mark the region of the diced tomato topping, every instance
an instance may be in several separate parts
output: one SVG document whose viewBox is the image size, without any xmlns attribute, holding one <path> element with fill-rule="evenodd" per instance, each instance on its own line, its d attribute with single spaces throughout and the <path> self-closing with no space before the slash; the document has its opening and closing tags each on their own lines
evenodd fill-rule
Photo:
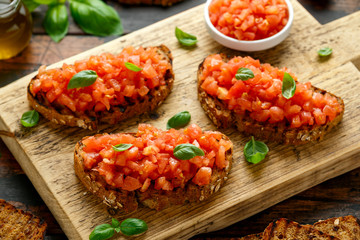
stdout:
<svg viewBox="0 0 360 240">
<path fill-rule="evenodd" d="M 93 170 L 98 172 L 102 176 L 109 185 L 129 191 L 133 191 L 138 189 L 143 192 L 150 188 L 161 190 L 170 191 L 177 187 L 185 187 L 186 183 L 190 181 L 201 186 L 209 184 L 212 172 L 212 168 L 223 169 L 229 166 L 229 162 L 226 159 L 226 151 L 232 148 L 232 144 L 230 140 L 223 139 L 222 134 L 218 132 L 206 131 L 203 132 L 199 126 L 192 124 L 186 129 L 178 130 L 172 129 L 164 131 L 147 124 L 140 124 L 135 137 L 128 134 L 107 134 L 94 136 L 83 139 L 83 151 L 82 156 L 84 160 L 84 165 L 87 170 Z M 182 143 L 189 143 L 198 147 L 204 151 L 205 156 L 197 156 L 188 160 L 179 160 L 173 155 L 173 151 L 176 146 Z M 113 146 L 121 143 L 128 144 L 133 144 L 130 148 L 124 151 L 118 152 L 113 149 Z"/>
<path fill-rule="evenodd" d="M 51 69 L 47 70 L 45 65 L 39 68 L 38 79 L 34 81 L 30 90 L 34 95 L 39 92 L 43 92 L 51 103 L 54 101 L 67 107 L 74 112 L 84 112 L 90 110 L 97 112 L 102 111 L 109 110 L 112 105 L 119 105 L 126 102 L 124 97 L 135 99 L 140 99 L 147 95 L 150 90 L 158 86 L 165 84 L 165 73 L 171 68 L 171 64 L 166 61 L 162 60 L 162 56 L 158 54 L 155 48 L 140 48 L 126 47 L 119 55 L 113 55 L 109 53 L 104 53 L 98 56 L 92 56 L 88 59 L 76 62 L 72 65 L 63 64 L 62 69 Z M 71 78 L 77 73 L 84 70 L 92 70 L 96 72 L 98 77 L 93 85 L 74 89 L 66 89 Z M 134 72 L 126 68 L 124 62 L 130 62 L 143 69 L 138 72 Z"/>
<path fill-rule="evenodd" d="M 200 80 L 202 81 L 201 88 L 209 94 L 222 100 L 227 106 L 231 110 L 239 114 L 246 114 L 255 120 L 261 122 L 277 123 L 285 121 L 286 125 L 292 128 L 298 128 L 305 125 L 311 125 L 315 124 L 322 125 L 335 119 L 338 114 L 343 110 L 336 98 L 327 93 L 323 94 L 312 89 L 310 82 L 304 83 L 297 82 L 297 78 L 286 68 L 281 69 L 273 67 L 269 64 L 260 64 L 260 62 L 249 57 L 235 57 L 226 62 L 224 62 L 219 54 L 215 54 L 207 57 L 204 61 L 203 66 L 203 70 L 200 75 Z M 294 96 L 288 99 L 282 96 L 282 80 L 284 76 L 284 72 L 288 72 L 292 76 L 296 83 L 296 90 Z M 237 80 L 235 77 L 236 73 L 239 68 L 248 68 L 254 73 L 254 77 L 245 81 Z M 199 142 L 205 145 L 210 143 L 205 139 L 200 139 Z M 224 82 L 224 78 L 228 79 L 232 79 L 230 83 L 228 81 Z M 221 71 L 218 69 L 232 69 L 227 71 Z M 265 11 L 276 11 L 273 9 L 269 9 Z M 232 76 L 228 76 L 230 70 Z"/>
<path fill-rule="evenodd" d="M 230 1 L 226 0 L 213 0 L 209 6 L 209 16 L 212 23 L 218 30 L 227 36 L 241 40 L 255 40 L 267 38 L 277 33 L 283 29 L 287 23 L 289 18 L 288 7 L 286 4 L 285 0 L 264 1 L 262 0 Z"/>
</svg>

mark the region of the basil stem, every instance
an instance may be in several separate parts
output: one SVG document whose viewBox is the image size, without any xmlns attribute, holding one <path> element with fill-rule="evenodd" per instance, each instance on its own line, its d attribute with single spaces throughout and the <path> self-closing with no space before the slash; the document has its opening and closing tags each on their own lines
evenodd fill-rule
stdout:
<svg viewBox="0 0 360 240">
<path fill-rule="evenodd" d="M 32 110 L 24 113 L 21 118 L 21 124 L 25 127 L 32 127 L 36 125 L 39 121 L 39 114 L 36 110 Z"/>
<path fill-rule="evenodd" d="M 182 144 L 178 145 L 174 148 L 173 153 L 176 158 L 180 160 L 188 160 L 193 158 L 197 156 L 203 156 L 205 155 L 202 149 L 199 148 L 192 144 Z"/>
<path fill-rule="evenodd" d="M 138 235 L 147 231 L 148 229 L 146 222 L 140 219 L 134 218 L 127 218 L 129 219 L 125 219 L 120 225 L 120 229 L 123 235 L 129 236 Z"/>
<path fill-rule="evenodd" d="M 168 120 L 167 125 L 167 129 L 175 128 L 179 128 L 185 126 L 190 122 L 191 118 L 191 116 L 189 112 L 187 111 L 183 111 L 176 114 L 171 118 Z"/>
<path fill-rule="evenodd" d="M 178 40 L 182 45 L 187 46 L 194 46 L 197 42 L 198 41 L 196 36 L 193 35 L 182 31 L 182 30 L 177 27 L 175 29 L 175 35 Z"/>
<path fill-rule="evenodd" d="M 254 164 L 258 163 L 263 160 L 266 156 L 269 150 L 266 144 L 260 141 L 255 141 L 253 135 L 251 139 L 249 142 L 247 142 L 244 148 L 244 154 L 247 161 Z"/>
<path fill-rule="evenodd" d="M 58 42 L 64 38 L 68 31 L 68 28 L 69 24 L 67 10 L 65 5 L 63 4 L 52 4 L 54 5 L 49 5 L 43 24 L 46 31 L 51 38 L 56 42 Z"/>
<path fill-rule="evenodd" d="M 238 69 L 236 74 L 235 77 L 237 80 L 241 80 L 244 81 L 249 79 L 254 78 L 254 73 L 248 68 L 243 68 L 243 67 Z"/>
<path fill-rule="evenodd" d="M 296 84 L 295 80 L 291 77 L 291 75 L 285 72 L 284 75 L 282 83 L 282 95 L 287 99 L 289 99 L 293 97 L 295 93 L 296 89 Z"/>
<path fill-rule="evenodd" d="M 119 145 L 112 146 L 113 150 L 117 152 L 121 152 L 127 150 L 133 146 L 132 144 L 125 144 L 121 143 L 123 144 L 117 144 Z"/>
<path fill-rule="evenodd" d="M 319 51 L 318 49 L 318 55 L 321 57 L 326 57 L 332 54 L 332 49 L 328 47 L 323 47 L 325 48 L 321 48 Z"/>
<path fill-rule="evenodd" d="M 138 72 L 142 70 L 143 69 L 134 64 L 129 62 L 125 62 L 125 67 L 130 70 L 136 72 Z"/>
<path fill-rule="evenodd" d="M 96 72 L 92 70 L 84 70 L 74 75 L 70 80 L 68 84 L 67 89 L 72 89 L 76 88 L 85 87 L 92 85 L 96 80 L 98 76 Z"/>
</svg>

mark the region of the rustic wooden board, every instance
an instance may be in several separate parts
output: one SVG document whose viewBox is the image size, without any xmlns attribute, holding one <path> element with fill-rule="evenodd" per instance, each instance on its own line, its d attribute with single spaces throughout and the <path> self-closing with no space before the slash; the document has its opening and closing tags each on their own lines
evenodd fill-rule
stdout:
<svg viewBox="0 0 360 240">
<path fill-rule="evenodd" d="M 267 51 L 250 54 L 251 56 L 280 67 L 286 66 L 296 73 L 300 81 L 310 81 L 314 84 L 344 98 L 346 107 L 343 122 L 321 142 L 297 147 L 268 144 L 271 150 L 266 160 L 256 165 L 249 164 L 243 159 L 242 148 L 248 139 L 234 129 L 225 130 L 235 145 L 234 163 L 227 184 L 211 200 L 198 204 L 190 204 L 186 206 L 175 206 L 160 212 L 142 208 L 130 217 L 140 217 L 149 223 L 149 231 L 139 239 L 185 239 L 196 234 L 222 228 L 252 215 L 323 181 L 359 167 L 358 155 L 360 151 L 360 117 L 358 113 L 360 84 L 360 74 L 356 66 L 360 67 L 360 47 L 358 43 L 360 36 L 360 11 L 324 26 L 318 23 L 294 0 L 295 20 L 290 37 L 277 47 Z M 0 129 L 15 133 L 15 138 L 3 137 L 4 141 L 12 152 L 70 239 L 87 239 L 94 226 L 105 222 L 109 222 L 110 218 L 104 205 L 95 197 L 87 193 L 73 172 L 73 149 L 76 142 L 84 136 L 96 133 L 76 128 L 69 128 L 52 124 L 42 119 L 39 125 L 31 129 L 21 127 L 19 120 L 23 112 L 30 110 L 26 98 L 26 86 L 35 73 L 22 78 L 0 90 Z M 182 110 L 189 110 L 192 115 L 192 122 L 198 124 L 204 129 L 215 129 L 197 102 L 196 83 L 196 69 L 201 60 L 209 54 L 222 51 L 227 53 L 245 55 L 244 53 L 231 51 L 215 43 L 206 32 L 202 15 L 203 5 L 195 8 L 113 41 L 63 61 L 70 63 L 77 59 L 83 59 L 90 55 L 106 51 L 117 53 L 126 45 L 145 46 L 157 45 L 164 43 L 173 51 L 176 79 L 173 91 L 165 102 L 157 109 L 157 113 L 150 116 L 146 115 L 131 119 L 116 126 L 105 126 L 99 131 L 106 132 L 134 131 L 138 123 L 147 122 L 164 129 L 169 117 Z M 195 48 L 181 48 L 174 36 L 175 26 L 198 36 L 199 42 Z M 334 50 L 332 57 L 325 61 L 321 61 L 315 52 L 322 46 L 331 46 Z M 62 66 L 60 62 L 49 67 Z"/>
</svg>

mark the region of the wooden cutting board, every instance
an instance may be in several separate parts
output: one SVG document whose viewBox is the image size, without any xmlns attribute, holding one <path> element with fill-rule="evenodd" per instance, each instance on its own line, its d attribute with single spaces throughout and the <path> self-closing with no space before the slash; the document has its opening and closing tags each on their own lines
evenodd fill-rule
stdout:
<svg viewBox="0 0 360 240">
<path fill-rule="evenodd" d="M 233 129 L 223 131 L 234 143 L 234 153 L 233 167 L 226 185 L 213 197 L 206 202 L 181 206 L 175 206 L 160 212 L 142 208 L 129 216 L 144 219 L 149 225 L 149 231 L 138 239 L 186 239 L 196 234 L 223 228 L 263 210 L 283 200 L 330 178 L 337 176 L 360 166 L 359 156 L 360 150 L 360 116 L 359 112 L 360 100 L 360 74 L 358 69 L 360 65 L 360 11 L 325 25 L 320 25 L 297 1 L 292 1 L 295 9 L 295 19 L 290 36 L 280 45 L 267 51 L 249 54 L 253 57 L 280 67 L 287 66 L 297 75 L 300 81 L 311 81 L 313 85 L 325 89 L 343 98 L 346 106 L 343 120 L 339 126 L 326 136 L 323 142 L 295 147 L 269 144 L 270 151 L 267 158 L 257 165 L 247 163 L 244 159 L 242 151 L 244 145 L 249 139 Z M 15 133 L 15 137 L 2 137 L 62 227 L 69 239 L 88 239 L 89 234 L 96 225 L 111 221 L 104 205 L 95 197 L 87 193 L 74 174 L 73 165 L 73 151 L 75 143 L 84 136 L 96 133 L 85 130 L 55 125 L 43 119 L 38 126 L 28 129 L 21 127 L 19 120 L 23 112 L 30 110 L 26 96 L 26 86 L 35 73 L 24 77 L 0 90 L 0 129 Z M 204 129 L 215 129 L 203 111 L 197 99 L 196 84 L 196 73 L 198 65 L 207 55 L 218 52 L 243 55 L 247 54 L 229 50 L 213 41 L 205 30 L 203 16 L 203 5 L 187 11 L 63 61 L 67 63 L 103 52 L 118 53 L 124 46 L 131 45 L 155 46 L 164 43 L 173 51 L 174 67 L 176 77 L 174 89 L 165 102 L 157 109 L 156 113 L 131 119 L 115 126 L 104 126 L 99 132 L 135 131 L 137 124 L 145 122 L 164 129 L 168 118 L 179 111 L 188 110 L 192 115 L 192 123 L 196 123 Z M 195 48 L 181 48 L 174 35 L 176 25 L 183 30 L 197 35 L 199 40 Z M 333 55 L 325 61 L 318 58 L 317 49 L 327 46 L 333 47 Z M 61 62 L 49 67 L 61 67 Z"/>
</svg>

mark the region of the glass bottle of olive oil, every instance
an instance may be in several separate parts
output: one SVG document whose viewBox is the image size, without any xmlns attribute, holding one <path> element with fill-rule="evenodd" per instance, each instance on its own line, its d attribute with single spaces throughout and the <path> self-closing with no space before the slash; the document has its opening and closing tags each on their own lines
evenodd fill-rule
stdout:
<svg viewBox="0 0 360 240">
<path fill-rule="evenodd" d="M 0 0 L 0 60 L 10 58 L 16 55 L 20 52 L 26 47 L 30 40 L 32 32 L 32 19 L 30 14 L 21 1 L 22 0 Z"/>
</svg>

